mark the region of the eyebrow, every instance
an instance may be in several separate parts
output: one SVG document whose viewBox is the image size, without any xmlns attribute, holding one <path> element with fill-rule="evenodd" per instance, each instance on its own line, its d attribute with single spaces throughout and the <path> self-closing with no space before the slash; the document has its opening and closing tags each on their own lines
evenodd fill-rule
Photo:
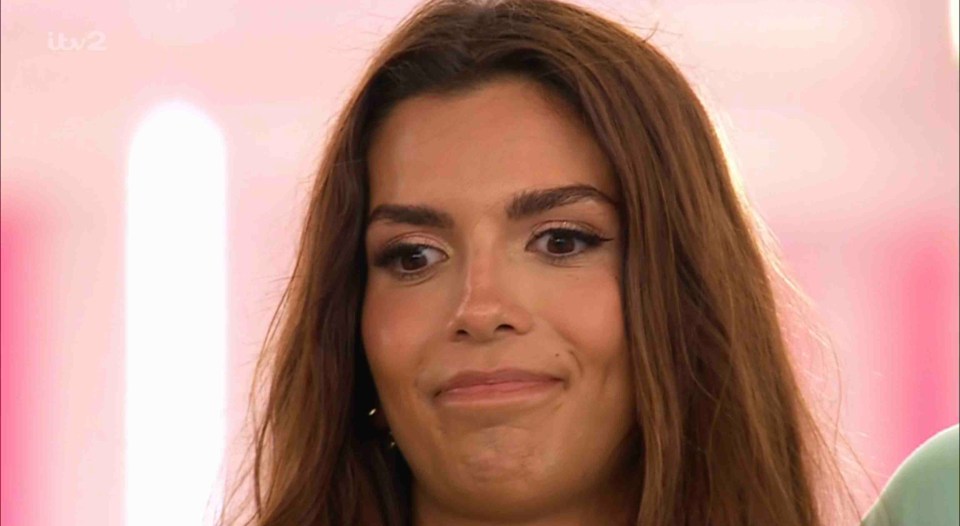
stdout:
<svg viewBox="0 0 960 526">
<path fill-rule="evenodd" d="M 593 186 L 582 184 L 577 184 L 553 188 L 525 190 L 513 196 L 505 209 L 505 214 L 509 220 L 518 220 L 531 217 L 558 207 L 589 200 L 616 206 L 616 201 Z M 424 205 L 410 205 L 382 204 L 373 209 L 368 219 L 368 224 L 381 221 L 444 229 L 451 229 L 455 224 L 451 215 L 443 211 Z"/>
</svg>

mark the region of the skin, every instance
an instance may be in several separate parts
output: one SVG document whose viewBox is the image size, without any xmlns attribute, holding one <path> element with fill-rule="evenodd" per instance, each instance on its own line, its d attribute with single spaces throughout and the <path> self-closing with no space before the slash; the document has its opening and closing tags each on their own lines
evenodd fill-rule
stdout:
<svg viewBox="0 0 960 526">
<path fill-rule="evenodd" d="M 519 192 L 587 184 L 614 201 L 618 194 L 608 161 L 590 134 L 566 106 L 529 80 L 509 77 L 492 80 L 465 94 L 420 96 L 400 103 L 377 130 L 369 152 L 371 212 L 381 205 L 424 205 L 448 215 L 452 225 L 411 224 L 403 217 L 383 217 L 370 223 L 364 240 L 370 266 L 362 314 L 362 337 L 383 412 L 395 440 L 413 473 L 413 515 L 417 526 L 462 525 L 564 526 L 626 523 L 620 469 L 635 419 L 634 390 L 623 324 L 620 290 L 622 250 L 616 206 L 602 199 L 582 199 L 522 217 L 509 218 L 504 209 Z M 559 379 L 545 391 L 497 405 L 450 405 L 435 394 L 444 380 L 463 370 L 489 371 L 510 366 L 552 374 Z M 608 239 L 593 246 L 569 234 L 544 233 L 553 228 L 571 228 Z M 414 249 L 385 261 L 378 256 L 398 243 L 413 244 Z"/>
</svg>

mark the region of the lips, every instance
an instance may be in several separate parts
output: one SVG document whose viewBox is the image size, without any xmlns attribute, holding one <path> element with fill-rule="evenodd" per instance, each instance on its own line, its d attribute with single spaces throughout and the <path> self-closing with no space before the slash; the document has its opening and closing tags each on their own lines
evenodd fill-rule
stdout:
<svg viewBox="0 0 960 526">
<path fill-rule="evenodd" d="M 482 386 L 493 386 L 498 384 L 515 385 L 552 383 L 562 379 L 550 374 L 519 369 L 501 369 L 489 372 L 473 371 L 465 371 L 457 374 L 442 384 L 436 394 L 439 395 L 449 391 L 460 390 L 465 390 Z"/>
</svg>

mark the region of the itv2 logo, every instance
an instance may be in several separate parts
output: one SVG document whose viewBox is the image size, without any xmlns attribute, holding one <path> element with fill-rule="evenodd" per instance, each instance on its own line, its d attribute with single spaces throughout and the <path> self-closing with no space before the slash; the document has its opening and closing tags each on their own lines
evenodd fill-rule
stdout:
<svg viewBox="0 0 960 526">
<path fill-rule="evenodd" d="M 71 37 L 62 33 L 58 33 L 48 32 L 47 39 L 47 48 L 53 51 L 106 51 L 105 43 L 106 37 L 102 31 L 90 31 L 81 38 Z"/>
</svg>

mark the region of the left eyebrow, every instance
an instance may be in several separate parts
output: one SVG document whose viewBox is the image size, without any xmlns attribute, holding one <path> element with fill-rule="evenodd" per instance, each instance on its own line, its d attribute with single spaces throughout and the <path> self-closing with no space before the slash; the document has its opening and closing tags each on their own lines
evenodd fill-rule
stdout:
<svg viewBox="0 0 960 526">
<path fill-rule="evenodd" d="M 586 200 L 591 200 L 616 206 L 614 200 L 593 186 L 582 184 L 578 184 L 546 189 L 526 190 L 515 195 L 506 209 L 506 216 L 513 221 L 537 215 L 554 208 Z"/>
<path fill-rule="evenodd" d="M 524 190 L 514 195 L 504 211 L 508 219 L 516 221 L 543 213 L 554 208 L 588 200 L 604 203 L 616 207 L 616 202 L 610 197 L 593 186 L 582 184 L 576 184 L 552 188 Z M 424 205 L 409 205 L 383 204 L 376 207 L 371 213 L 368 219 L 368 225 L 378 221 L 384 221 L 447 229 L 454 227 L 453 217 L 446 212 Z"/>
</svg>

